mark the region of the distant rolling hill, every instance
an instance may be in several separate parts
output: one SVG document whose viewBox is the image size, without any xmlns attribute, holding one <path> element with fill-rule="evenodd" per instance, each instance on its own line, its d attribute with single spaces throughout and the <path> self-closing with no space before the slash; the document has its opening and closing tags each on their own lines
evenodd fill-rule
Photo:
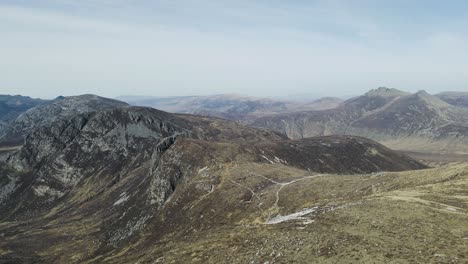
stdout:
<svg viewBox="0 0 468 264">
<path fill-rule="evenodd" d="M 373 139 L 397 149 L 412 151 L 424 151 L 442 153 L 468 153 L 468 109 L 456 106 L 461 103 L 450 104 L 436 96 L 431 95 L 424 91 L 411 94 L 394 89 L 382 87 L 370 91 L 364 95 L 347 100 L 338 107 L 334 109 L 318 111 L 308 111 L 257 118 L 251 125 L 272 129 L 283 133 L 292 138 L 301 138 L 326 135 L 359 135 Z M 447 97 L 443 97 L 448 101 Z"/>
<path fill-rule="evenodd" d="M 174 113 L 183 113 L 194 114 L 217 117 L 233 120 L 242 121 L 247 121 L 264 116 L 301 111 L 329 109 L 337 107 L 343 100 L 331 97 L 322 98 L 317 100 L 301 101 L 295 101 L 277 100 L 234 95 L 222 94 L 224 95 L 200 96 L 160 97 L 124 96 L 116 98 L 132 105 L 152 107 L 158 109 Z"/>
</svg>

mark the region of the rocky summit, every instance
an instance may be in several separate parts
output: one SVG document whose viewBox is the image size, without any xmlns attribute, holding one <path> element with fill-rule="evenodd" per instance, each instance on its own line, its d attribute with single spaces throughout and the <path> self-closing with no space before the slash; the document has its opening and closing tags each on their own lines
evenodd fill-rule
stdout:
<svg viewBox="0 0 468 264">
<path fill-rule="evenodd" d="M 33 130 L 38 127 L 49 126 L 54 120 L 72 118 L 78 114 L 126 106 L 127 104 L 119 101 L 101 97 L 94 95 L 80 95 L 82 96 L 59 97 L 49 103 L 39 105 L 28 110 L 22 113 L 15 119 L 7 125 L 3 134 L 0 138 L 0 145 L 16 145 L 21 144 L 25 137 Z"/>
<path fill-rule="evenodd" d="M 371 189 L 367 182 L 355 193 L 324 183 L 322 179 L 343 180 L 340 185 L 355 185 L 357 177 L 344 175 L 377 175 L 386 172 L 426 169 L 426 165 L 391 150 L 369 139 L 351 136 L 330 136 L 293 140 L 272 131 L 244 126 L 235 122 L 215 118 L 169 113 L 146 107 L 132 107 L 120 102 L 95 96 L 87 95 L 62 99 L 48 105 L 32 108 L 12 122 L 12 126 L 25 135 L 22 145 L 14 148 L 2 148 L 0 168 L 0 262 L 15 263 L 125 263 L 142 261 L 178 263 L 194 261 L 216 263 L 246 262 L 249 257 L 260 259 L 281 259 L 286 252 L 267 241 L 286 224 L 288 232 L 280 239 L 288 239 L 288 233 L 298 229 L 287 226 L 301 220 L 312 225 L 316 216 L 362 203 L 362 195 L 368 195 Z M 231 243 L 222 242 L 230 236 L 234 246 L 245 256 L 236 260 L 223 250 Z M 199 251 L 205 242 L 213 246 L 221 243 L 220 251 Z M 258 232 L 259 236 L 253 240 L 247 237 L 241 242 L 237 236 L 245 232 Z M 167 251 L 168 245 L 174 245 L 173 250 L 186 250 L 191 253 Z M 377 187 L 390 190 L 391 182 Z M 295 242 L 289 246 L 303 248 Z M 229 235 L 229 229 L 238 231 Z"/>
</svg>

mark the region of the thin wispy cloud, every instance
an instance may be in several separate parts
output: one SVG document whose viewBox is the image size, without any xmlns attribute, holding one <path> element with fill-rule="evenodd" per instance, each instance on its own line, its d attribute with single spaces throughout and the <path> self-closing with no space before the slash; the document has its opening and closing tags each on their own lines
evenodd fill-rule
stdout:
<svg viewBox="0 0 468 264">
<path fill-rule="evenodd" d="M 452 2 L 453 7 L 445 7 L 432 0 L 417 4 L 404 1 L 273 1 L 140 1 L 90 1 L 49 0 L 45 1 L 3 1 L 0 5 L 0 31 L 2 38 L 0 45 L 0 70 L 5 74 L 0 80 L 1 92 L 27 94 L 44 97 L 52 97 L 60 94 L 97 93 L 107 96 L 123 94 L 166 95 L 228 93 L 241 93 L 259 96 L 282 95 L 289 93 L 309 93 L 329 95 L 354 94 L 382 85 L 393 86 L 410 91 L 424 89 L 435 92 L 441 90 L 464 90 L 468 81 L 463 69 L 468 67 L 466 24 L 468 20 L 463 12 L 464 2 Z"/>
</svg>

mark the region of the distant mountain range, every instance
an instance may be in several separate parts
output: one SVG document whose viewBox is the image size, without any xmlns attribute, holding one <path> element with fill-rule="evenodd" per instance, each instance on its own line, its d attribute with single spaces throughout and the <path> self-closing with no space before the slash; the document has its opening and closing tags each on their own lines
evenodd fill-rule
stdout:
<svg viewBox="0 0 468 264">
<path fill-rule="evenodd" d="M 466 97 L 458 96 L 454 93 L 444 93 L 433 96 L 424 91 L 411 94 L 395 89 L 383 87 L 370 91 L 364 95 L 347 100 L 335 109 L 316 111 L 308 111 L 276 115 L 259 118 L 252 122 L 253 126 L 268 128 L 285 134 L 292 138 L 302 138 L 327 135 L 359 135 L 373 139 L 393 148 L 412 151 L 427 151 L 441 153 L 447 152 L 458 153 L 468 153 L 468 109 L 463 107 Z"/>
<path fill-rule="evenodd" d="M 455 106 L 468 108 L 468 92 L 445 92 L 437 94 L 435 96 L 444 101 L 450 104 Z"/>
<path fill-rule="evenodd" d="M 334 108 L 340 104 L 343 100 L 336 98 L 328 97 L 315 100 L 291 101 L 251 97 L 236 95 L 225 95 L 199 96 L 161 97 L 123 96 L 117 97 L 118 100 L 125 101 L 131 105 L 152 107 L 158 109 L 174 113 L 182 113 L 202 115 L 217 117 L 233 120 L 242 121 L 252 120 L 264 116 L 301 111 L 329 109 Z"/>
<path fill-rule="evenodd" d="M 370 91 L 362 96 L 355 97 L 345 101 L 335 98 L 327 98 L 311 101 L 287 101 L 255 98 L 232 95 L 198 96 L 158 98 L 134 97 L 120 97 L 125 101 L 132 105 L 150 106 L 170 112 L 194 114 L 219 117 L 242 122 L 251 125 L 275 130 L 284 134 L 291 138 L 301 138 L 324 135 L 358 135 L 371 138 L 394 148 L 409 151 L 456 153 L 468 153 L 468 124 L 467 120 L 468 98 L 468 92 L 445 92 L 435 95 L 431 95 L 424 91 L 412 94 L 391 88 L 382 87 Z"/>
<path fill-rule="evenodd" d="M 9 142 L 13 145 L 22 140 L 32 126 L 37 126 L 61 116 L 66 117 L 93 109 L 101 110 L 128 105 L 153 107 L 165 111 L 223 118 L 262 128 L 271 129 L 284 134 L 293 139 L 329 135 L 356 135 L 371 138 L 393 148 L 407 151 L 468 154 L 468 92 L 447 92 L 431 95 L 424 91 L 413 94 L 391 88 L 382 87 L 370 91 L 366 94 L 343 101 L 340 99 L 328 97 L 312 101 L 289 101 L 231 95 L 164 97 L 127 96 L 118 97 L 123 101 L 101 98 L 91 95 L 80 96 L 87 99 L 87 103 L 78 108 L 62 105 L 66 103 L 74 104 L 72 98 L 46 108 L 40 113 L 34 112 L 30 113 L 26 111 L 36 106 L 47 105 L 61 98 L 50 101 L 20 96 L 0 96 L 0 137 L 3 143 Z M 30 116 L 36 114 L 41 118 Z M 65 111 L 61 109 L 74 109 Z"/>
</svg>

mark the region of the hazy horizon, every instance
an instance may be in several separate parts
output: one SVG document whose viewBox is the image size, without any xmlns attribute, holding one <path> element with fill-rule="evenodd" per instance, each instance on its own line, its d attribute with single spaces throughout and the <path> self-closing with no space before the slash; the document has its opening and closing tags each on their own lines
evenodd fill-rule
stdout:
<svg viewBox="0 0 468 264">
<path fill-rule="evenodd" d="M 468 43 L 468 2 L 462 1 L 441 2 L 432 0 L 422 3 L 403 1 L 263 1 L 156 1 L 152 2 L 119 0 L 72 1 L 68 0 L 8 0 L 0 2 L 0 31 L 2 35 L 0 46 L 1 94 L 17 94 L 43 98 L 90 93 L 113 98 L 123 95 L 169 96 L 225 94 L 239 94 L 260 97 L 282 97 L 304 95 L 347 97 L 360 94 L 380 86 L 394 87 L 409 92 L 425 90 L 432 94 L 444 91 L 467 91 Z"/>
<path fill-rule="evenodd" d="M 36 99 L 51 100 L 56 98 L 60 96 L 78 96 L 88 94 L 90 94 L 117 100 L 124 101 L 133 100 L 158 99 L 158 98 L 162 99 L 182 97 L 203 97 L 222 96 L 245 97 L 251 99 L 271 99 L 273 100 L 297 102 L 304 101 L 312 101 L 329 97 L 330 98 L 337 98 L 343 100 L 347 100 L 364 94 L 373 89 L 371 89 L 359 94 L 346 94 L 339 96 L 324 95 L 315 93 L 294 94 L 290 94 L 273 96 L 266 95 L 262 96 L 256 96 L 247 94 L 233 93 L 224 93 L 202 94 L 192 94 L 170 95 L 164 95 L 160 96 L 156 95 L 132 94 L 124 94 L 116 96 L 106 96 L 101 94 L 93 93 L 78 93 L 66 95 L 62 94 L 58 94 L 50 97 L 32 96 L 28 94 L 8 93 L 0 93 L 0 95 L 23 96 L 27 96 Z M 421 91 L 429 92 L 424 90 L 414 91 L 408 91 L 402 90 L 400 91 L 414 93 Z M 461 91 L 448 90 L 444 90 L 440 92 L 444 92 L 459 92 Z M 439 92 L 435 93 L 428 92 L 433 95 L 435 95 Z M 381 88 L 381 87 L 373 88 L 374 89 Z M 389 87 L 383 87 L 384 88 L 391 88 Z"/>
</svg>

